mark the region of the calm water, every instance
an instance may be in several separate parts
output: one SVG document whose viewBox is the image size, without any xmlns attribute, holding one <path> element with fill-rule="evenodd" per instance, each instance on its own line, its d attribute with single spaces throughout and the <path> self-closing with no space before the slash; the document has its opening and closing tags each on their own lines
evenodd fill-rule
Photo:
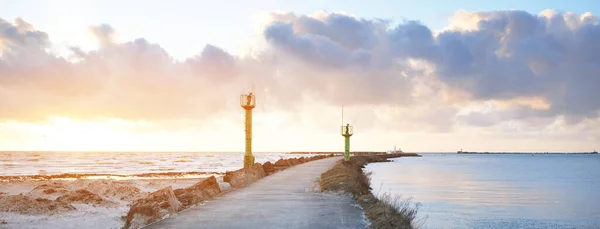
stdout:
<svg viewBox="0 0 600 229">
<path fill-rule="evenodd" d="M 386 192 L 404 197 L 412 197 L 414 201 L 422 204 L 419 213 L 419 218 L 427 218 L 422 228 L 600 228 L 600 155 L 539 155 L 461 155 L 453 154 L 425 154 L 420 158 L 400 158 L 388 163 L 371 163 L 364 169 L 373 173 L 371 182 L 374 194 Z"/>
</svg>

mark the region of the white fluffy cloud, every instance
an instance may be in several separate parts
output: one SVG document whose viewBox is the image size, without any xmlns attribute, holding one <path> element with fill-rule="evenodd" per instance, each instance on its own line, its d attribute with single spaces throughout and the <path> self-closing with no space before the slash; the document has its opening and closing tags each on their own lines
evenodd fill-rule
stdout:
<svg viewBox="0 0 600 229">
<path fill-rule="evenodd" d="M 33 121 L 55 116 L 82 118 L 115 118 L 129 120 L 147 120 L 208 119 L 221 112 L 238 112 L 237 99 L 243 84 L 255 84 L 262 108 L 267 111 L 296 111 L 312 106 L 310 118 L 319 119 L 319 110 L 344 105 L 354 108 L 359 125 L 408 130 L 449 131 L 458 125 L 490 126 L 512 120 L 535 123 L 539 119 L 550 120 L 565 118 L 567 124 L 596 119 L 599 115 L 600 55 L 600 28 L 597 17 L 588 13 L 582 15 L 549 11 L 536 15 L 520 11 L 467 12 L 459 10 L 446 30 L 434 31 L 416 21 L 407 21 L 394 26 L 384 20 L 359 18 L 345 14 L 321 12 L 313 15 L 296 15 L 292 13 L 273 13 L 263 32 L 265 47 L 253 56 L 234 56 L 215 46 L 207 45 L 198 55 L 177 62 L 160 46 L 142 38 L 125 42 L 116 42 L 117 29 L 105 24 L 89 28 L 100 44 L 98 50 L 85 52 L 76 47 L 72 48 L 72 59 L 54 56 L 46 50 L 51 47 L 49 35 L 20 19 L 14 21 L 0 20 L 0 120 Z M 461 112 L 466 106 L 486 101 L 503 104 L 502 108 L 484 112 Z M 545 106 L 533 106 L 532 99 Z"/>
</svg>

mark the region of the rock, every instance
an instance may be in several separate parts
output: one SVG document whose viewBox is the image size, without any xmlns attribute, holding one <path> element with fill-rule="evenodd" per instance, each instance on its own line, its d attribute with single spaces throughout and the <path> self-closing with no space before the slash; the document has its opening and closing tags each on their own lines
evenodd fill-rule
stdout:
<svg viewBox="0 0 600 229">
<path fill-rule="evenodd" d="M 292 158 L 288 159 L 287 160 L 290 166 L 296 165 L 296 163 L 294 159 Z"/>
<path fill-rule="evenodd" d="M 274 166 L 276 170 L 280 170 L 285 169 L 291 166 L 291 165 L 288 160 L 282 159 L 278 160 L 274 165 Z"/>
<path fill-rule="evenodd" d="M 113 198 L 117 198 L 124 201 L 131 201 L 144 196 L 144 195 L 148 193 L 143 192 L 138 188 L 134 186 L 134 184 L 129 181 L 100 180 L 89 183 L 86 189 L 94 193 L 96 193 L 106 198 L 112 199 Z"/>
<path fill-rule="evenodd" d="M 47 183 L 36 186 L 36 187 L 27 194 L 30 196 L 36 198 L 42 198 L 53 199 L 68 192 L 68 188 L 64 185 L 60 183 L 56 182 L 49 182 L 51 183 Z"/>
<path fill-rule="evenodd" d="M 221 194 L 221 190 L 217 181 L 215 177 L 211 175 L 211 177 L 205 179 L 191 186 L 186 188 L 179 189 L 173 190 L 176 197 L 182 204 L 184 208 L 188 207 L 195 204 L 200 203 L 205 200 L 210 199 L 217 195 Z"/>
<path fill-rule="evenodd" d="M 289 161 L 291 165 L 296 165 L 300 164 L 300 161 L 299 160 L 295 158 L 292 158 L 287 161 Z"/>
<path fill-rule="evenodd" d="M 267 175 L 272 174 L 274 171 L 275 173 L 275 168 L 273 164 L 271 162 L 267 162 L 263 164 L 263 169 Z"/>
<path fill-rule="evenodd" d="M 17 195 L 6 196 L 0 200 L 0 212 L 10 212 L 27 215 L 52 215 L 72 211 L 76 209 L 73 206 L 67 203 L 61 201 L 42 198 L 33 198 L 21 194 Z"/>
<path fill-rule="evenodd" d="M 297 160 L 301 163 L 305 163 L 306 161 L 305 157 L 301 157 Z"/>
<path fill-rule="evenodd" d="M 233 188 L 240 188 L 250 184 L 266 176 L 263 166 L 259 163 L 255 163 L 249 168 L 245 168 L 231 172 L 226 173 L 225 178 L 224 176 L 224 181 L 228 182 Z"/>
<path fill-rule="evenodd" d="M 71 204 L 75 203 L 84 204 L 89 204 L 94 206 L 111 207 L 116 206 L 116 203 L 105 199 L 97 194 L 91 192 L 85 189 L 81 189 L 79 190 L 73 191 L 65 194 L 57 198 L 56 200 Z"/>
<path fill-rule="evenodd" d="M 171 186 L 170 186 L 148 194 L 144 197 L 135 200 L 127 215 L 126 223 L 124 228 L 138 228 L 156 221 L 164 217 L 177 212 L 182 209 L 182 205 L 175 195 Z"/>
<path fill-rule="evenodd" d="M 223 177 L 223 181 L 226 182 L 230 182 L 231 177 L 232 177 L 234 172 L 232 171 L 226 171 L 225 175 Z"/>
<path fill-rule="evenodd" d="M 219 177 L 217 180 L 217 182 L 219 185 L 220 190 L 221 188 L 221 192 L 225 192 L 230 190 L 231 189 L 231 185 L 228 183 L 224 181 L 223 177 Z"/>
</svg>

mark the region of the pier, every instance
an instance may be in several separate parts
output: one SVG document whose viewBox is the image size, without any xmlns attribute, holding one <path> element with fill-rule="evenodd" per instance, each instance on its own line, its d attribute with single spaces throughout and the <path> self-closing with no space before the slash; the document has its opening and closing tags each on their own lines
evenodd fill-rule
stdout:
<svg viewBox="0 0 600 229">
<path fill-rule="evenodd" d="M 343 157 L 332 157 L 298 165 L 266 177 L 242 189 L 235 190 L 220 197 L 207 201 L 203 204 L 181 212 L 166 219 L 150 225 L 144 228 L 229 228 L 233 229 L 260 228 L 286 229 L 299 228 L 367 228 L 367 222 L 364 218 L 362 209 L 356 206 L 353 197 L 320 192 L 318 181 L 319 176 Z"/>
</svg>

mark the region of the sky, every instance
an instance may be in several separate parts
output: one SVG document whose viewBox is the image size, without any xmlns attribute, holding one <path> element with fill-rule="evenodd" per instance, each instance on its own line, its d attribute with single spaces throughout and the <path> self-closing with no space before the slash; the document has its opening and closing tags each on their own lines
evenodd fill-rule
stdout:
<svg viewBox="0 0 600 229">
<path fill-rule="evenodd" d="M 447 152 L 459 150 L 496 151 L 592 151 L 600 140 L 600 102 L 596 100 L 600 83 L 600 28 L 598 21 L 600 6 L 593 1 L 445 1 L 437 0 L 417 1 L 104 1 L 0 1 L 0 150 L 155 151 L 243 151 L 243 111 L 238 103 L 239 94 L 255 89 L 258 104 L 254 112 L 254 151 L 342 151 L 343 139 L 339 132 L 343 105 L 345 121 L 354 126 L 355 133 L 351 141 L 353 150 L 388 150 L 396 146 L 411 152 Z"/>
</svg>

